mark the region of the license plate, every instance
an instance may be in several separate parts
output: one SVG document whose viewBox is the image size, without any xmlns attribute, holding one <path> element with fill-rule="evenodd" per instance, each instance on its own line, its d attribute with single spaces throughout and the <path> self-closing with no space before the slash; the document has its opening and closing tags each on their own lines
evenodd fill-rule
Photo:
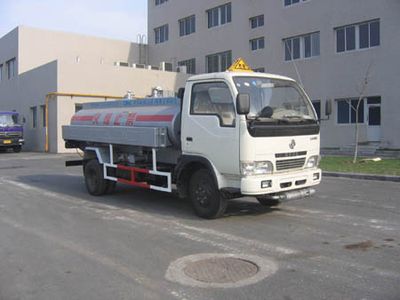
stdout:
<svg viewBox="0 0 400 300">
<path fill-rule="evenodd" d="M 3 144 L 10 144 L 13 142 L 10 140 L 5 140 L 4 139 Z"/>
</svg>

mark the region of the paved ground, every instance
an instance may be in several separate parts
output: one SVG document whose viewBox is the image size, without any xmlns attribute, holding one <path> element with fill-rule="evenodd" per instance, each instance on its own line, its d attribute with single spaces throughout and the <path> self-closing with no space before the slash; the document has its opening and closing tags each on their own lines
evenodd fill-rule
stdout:
<svg viewBox="0 0 400 300">
<path fill-rule="evenodd" d="M 121 187 L 115 195 L 98 198 L 89 196 L 85 191 L 80 167 L 64 169 L 65 156 L 24 153 L 1 153 L 0 161 L 0 299 L 204 299 L 280 299 L 284 300 L 311 299 L 400 299 L 400 184 L 394 183 L 332 178 L 326 178 L 314 198 L 287 203 L 275 209 L 267 209 L 250 199 L 243 199 L 232 202 L 228 208 L 227 216 L 219 220 L 207 221 L 194 217 L 189 204 L 170 195 Z M 271 262 L 276 268 L 269 277 L 250 285 L 238 288 L 204 288 L 187 286 L 167 280 L 165 276 L 170 263 L 185 256 L 206 253 L 227 253 L 252 255 Z"/>
</svg>

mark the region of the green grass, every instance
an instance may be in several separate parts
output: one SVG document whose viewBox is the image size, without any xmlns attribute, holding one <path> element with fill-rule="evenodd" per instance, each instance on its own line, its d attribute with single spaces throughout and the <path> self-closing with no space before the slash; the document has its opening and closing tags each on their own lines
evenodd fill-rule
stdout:
<svg viewBox="0 0 400 300">
<path fill-rule="evenodd" d="M 382 161 L 376 162 L 371 161 L 363 162 L 362 161 L 363 158 L 359 158 L 356 164 L 352 164 L 353 157 L 331 156 L 324 156 L 321 161 L 320 167 L 324 171 L 336 172 L 351 173 L 373 174 L 384 175 L 393 175 L 400 176 L 400 159 L 382 159 Z"/>
</svg>

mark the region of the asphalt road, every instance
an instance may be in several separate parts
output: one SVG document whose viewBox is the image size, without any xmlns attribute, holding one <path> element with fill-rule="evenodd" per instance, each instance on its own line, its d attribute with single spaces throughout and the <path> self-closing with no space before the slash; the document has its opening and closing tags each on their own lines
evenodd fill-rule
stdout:
<svg viewBox="0 0 400 300">
<path fill-rule="evenodd" d="M 261 207 L 257 202 L 249 198 L 231 201 L 225 218 L 211 221 L 201 220 L 193 215 L 190 204 L 171 195 L 120 186 L 115 194 L 96 198 L 86 194 L 80 167 L 64 168 L 67 156 L 35 153 L 0 153 L 0 299 L 52 299 L 276 299 L 288 300 L 307 299 L 379 299 L 391 300 L 400 299 L 400 187 L 398 183 L 331 178 L 325 178 L 313 198 L 286 203 L 277 208 L 269 209 Z M 223 288 L 189 286 L 166 279 L 166 273 L 171 263 L 186 256 L 206 253 L 248 255 L 269 261 L 274 266 L 265 277 L 247 286 Z"/>
</svg>

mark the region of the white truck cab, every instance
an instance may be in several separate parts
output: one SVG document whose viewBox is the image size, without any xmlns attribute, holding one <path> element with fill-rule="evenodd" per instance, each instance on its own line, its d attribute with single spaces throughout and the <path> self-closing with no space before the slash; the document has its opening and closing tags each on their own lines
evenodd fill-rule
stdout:
<svg viewBox="0 0 400 300">
<path fill-rule="evenodd" d="M 73 117 L 72 125 L 63 127 L 63 134 L 67 147 L 78 147 L 86 153 L 83 162 L 70 162 L 69 165 L 83 164 L 86 184 L 89 194 L 100 195 L 114 188 L 117 181 L 142 187 L 170 192 L 175 187 L 181 196 L 190 198 L 197 215 L 206 218 L 216 218 L 224 213 L 228 199 L 244 196 L 254 196 L 262 205 L 275 205 L 280 201 L 309 196 L 315 192 L 311 187 L 320 183 L 322 171 L 318 168 L 320 157 L 319 121 L 311 103 L 304 91 L 293 79 L 275 75 L 250 72 L 226 72 L 193 76 L 188 79 L 184 90 L 180 90 L 178 98 L 159 100 L 150 99 L 141 101 L 127 100 L 111 105 L 89 105 Z"/>
</svg>

